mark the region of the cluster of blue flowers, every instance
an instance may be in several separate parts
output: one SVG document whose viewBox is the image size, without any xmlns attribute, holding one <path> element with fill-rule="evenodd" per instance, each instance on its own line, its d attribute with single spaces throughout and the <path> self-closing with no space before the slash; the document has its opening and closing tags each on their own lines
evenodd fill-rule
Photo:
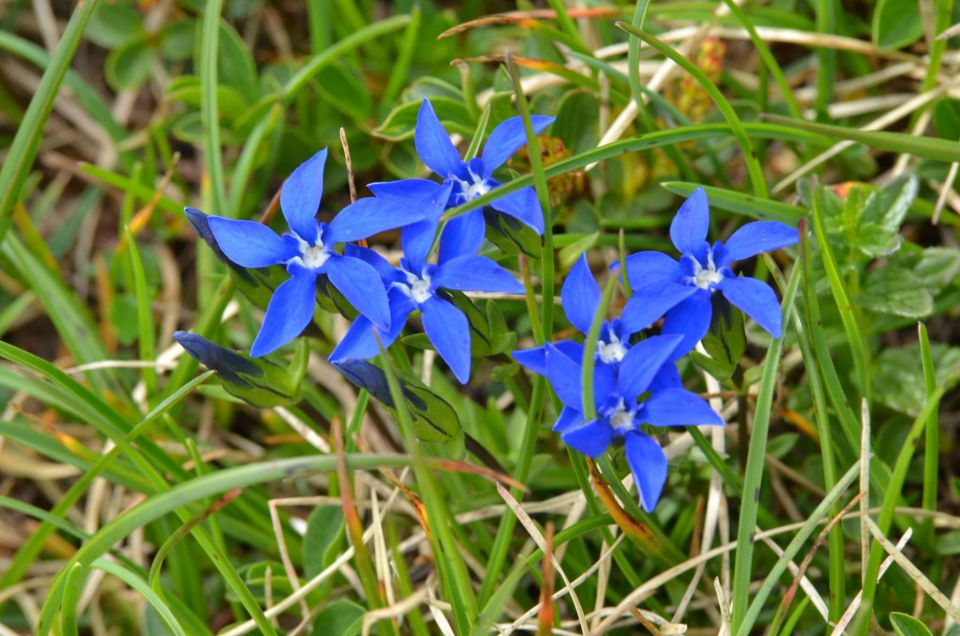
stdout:
<svg viewBox="0 0 960 636">
<path fill-rule="evenodd" d="M 254 358 L 268 354 L 297 338 L 314 316 L 318 278 L 323 277 L 360 313 L 329 357 L 334 364 L 370 359 L 397 340 L 410 314 L 419 309 L 426 335 L 461 384 L 469 381 L 471 364 L 471 325 L 446 291 L 523 293 L 524 288 L 511 273 L 479 253 L 486 230 L 482 208 L 452 218 L 440 229 L 442 213 L 501 186 L 493 175 L 526 141 L 523 121 L 516 116 L 494 128 L 479 157 L 463 161 L 427 99 L 423 100 L 415 129 L 416 153 L 441 180 L 409 179 L 368 185 L 374 196 L 356 200 L 327 223 L 318 222 L 326 148 L 299 166 L 282 186 L 280 207 L 290 231 L 280 236 L 261 223 L 206 216 L 206 225 L 226 259 L 245 269 L 283 265 L 290 276 L 271 295 L 262 326 L 249 352 Z M 758 280 L 735 275 L 730 266 L 736 261 L 798 242 L 797 230 L 776 222 L 753 222 L 742 227 L 725 243 L 708 244 L 709 209 L 703 188 L 696 190 L 677 213 L 669 232 L 680 255 L 679 261 L 659 252 L 640 252 L 627 257 L 622 269 L 633 291 L 620 317 L 603 323 L 595 354 L 594 417 L 586 422 L 581 388 L 583 345 L 568 339 L 512 354 L 524 367 L 547 378 L 564 406 L 553 428 L 569 446 L 591 457 L 601 456 L 616 439 L 621 439 L 645 509 L 653 510 L 666 480 L 667 457 L 644 427 L 723 424 L 720 418 L 701 397 L 683 388 L 676 364 L 708 332 L 717 292 L 775 337 L 781 337 L 780 307 L 772 288 Z M 560 293 L 569 322 L 586 335 L 602 295 L 583 254 L 571 270 Z M 509 215 L 542 235 L 545 222 L 535 191 L 529 186 L 492 201 L 489 213 Z M 400 228 L 403 257 L 394 265 L 372 249 L 354 244 L 380 232 Z M 533 129 L 538 134 L 553 122 L 552 117 L 532 116 Z M 642 338 L 642 333 L 663 317 L 660 334 Z M 189 207 L 192 219 L 203 214 Z"/>
</svg>

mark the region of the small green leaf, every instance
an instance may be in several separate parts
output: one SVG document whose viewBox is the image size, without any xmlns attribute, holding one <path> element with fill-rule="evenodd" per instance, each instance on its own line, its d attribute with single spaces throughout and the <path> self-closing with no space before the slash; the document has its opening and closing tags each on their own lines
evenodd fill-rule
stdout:
<svg viewBox="0 0 960 636">
<path fill-rule="evenodd" d="M 702 340 L 704 348 L 716 364 L 716 369 L 720 371 L 719 380 L 726 380 L 731 378 L 745 352 L 746 347 L 745 326 L 744 318 L 740 310 L 734 307 L 720 294 L 715 294 L 710 298 L 713 305 L 711 325 L 709 330 Z"/>
<path fill-rule="evenodd" d="M 134 3 L 114 2 L 110 3 L 101 3 L 92 14 L 84 34 L 85 37 L 101 47 L 108 49 L 118 48 L 132 38 L 138 38 L 143 32 L 143 16 L 136 8 Z"/>
<path fill-rule="evenodd" d="M 876 45 L 881 48 L 888 49 L 899 49 L 914 43 L 923 35 L 923 30 L 918 0 L 879 0 L 875 8 L 873 18 L 873 38 Z"/>
<path fill-rule="evenodd" d="M 866 201 L 862 214 L 862 219 L 866 222 L 873 222 L 885 228 L 892 230 L 899 230 L 901 224 L 917 195 L 918 185 L 916 175 L 903 175 L 880 189 L 873 192 Z"/>
<path fill-rule="evenodd" d="M 344 525 L 344 515 L 341 507 L 334 505 L 317 506 L 310 514 L 308 518 L 306 531 L 303 542 L 303 552 L 304 574 L 307 578 L 313 578 L 331 563 L 329 551 L 337 546 L 337 539 L 341 532 Z"/>
<path fill-rule="evenodd" d="M 409 102 L 399 105 L 389 114 L 380 127 L 374 130 L 373 134 L 381 138 L 391 141 L 400 141 L 412 138 L 421 104 L 420 100 L 413 102 Z M 467 138 L 471 136 L 475 128 L 466 109 L 461 102 L 453 99 L 441 97 L 432 97 L 431 102 L 438 117 L 449 133 L 458 133 Z"/>
<path fill-rule="evenodd" d="M 926 392 L 918 343 L 906 346 L 887 348 L 878 355 L 874 363 L 871 378 L 875 388 L 875 394 L 879 401 L 895 411 L 914 417 L 919 414 L 926 401 Z M 948 379 L 948 371 L 960 361 L 960 348 L 934 344 L 931 349 L 938 384 Z M 952 384 L 957 384 L 955 379 Z"/>
<path fill-rule="evenodd" d="M 866 277 L 859 301 L 862 306 L 872 311 L 880 313 L 897 315 L 910 318 L 919 318 L 929 315 L 933 310 L 933 297 L 931 293 L 912 272 L 894 267 L 888 266 L 870 272 Z"/>
<path fill-rule="evenodd" d="M 594 246 L 599 238 L 600 234 L 598 231 L 581 237 L 566 245 L 559 250 L 557 258 L 559 262 L 560 272 L 567 272 L 575 263 L 579 259 L 580 255 Z"/>
<path fill-rule="evenodd" d="M 937 131 L 942 138 L 951 139 L 960 139 L 960 100 L 951 99 L 946 97 L 938 100 L 935 104 L 933 112 L 933 119 Z"/>
<path fill-rule="evenodd" d="M 259 96 L 257 71 L 250 49 L 232 26 L 226 22 L 221 22 L 218 55 L 218 75 L 219 83 L 228 85 L 236 89 L 251 103 L 255 102 Z"/>
<path fill-rule="evenodd" d="M 127 41 L 122 47 L 113 50 L 107 57 L 105 68 L 105 76 L 108 83 L 116 91 L 135 88 L 145 83 L 148 78 L 156 57 L 156 51 L 146 40 L 136 39 Z"/>
<path fill-rule="evenodd" d="M 568 148 L 575 153 L 586 151 L 597 146 L 599 137 L 598 136 L 599 104 L 595 96 L 583 91 L 576 91 L 567 94 L 562 100 L 557 111 L 557 118 L 551 127 L 552 135 L 560 138 Z"/>
<path fill-rule="evenodd" d="M 345 64 L 338 62 L 330 65 L 320 71 L 317 75 L 315 81 L 317 89 L 326 101 L 345 114 L 359 122 L 364 122 L 370 115 L 372 108 L 372 100 L 369 89 L 362 80 L 362 74 L 356 68 L 348 68 Z"/>
<path fill-rule="evenodd" d="M 163 28 L 159 35 L 159 47 L 164 58 L 173 61 L 184 61 L 192 58 L 197 37 L 197 21 L 192 19 L 178 19 Z"/>
<path fill-rule="evenodd" d="M 932 636 L 932 632 L 919 620 L 905 613 L 893 612 L 889 615 L 891 624 L 895 632 L 900 636 Z"/>
<path fill-rule="evenodd" d="M 311 636 L 354 636 L 360 633 L 364 615 L 366 610 L 361 606 L 351 601 L 344 599 L 338 599 L 328 605 L 316 615 L 313 622 L 314 626 Z"/>
</svg>

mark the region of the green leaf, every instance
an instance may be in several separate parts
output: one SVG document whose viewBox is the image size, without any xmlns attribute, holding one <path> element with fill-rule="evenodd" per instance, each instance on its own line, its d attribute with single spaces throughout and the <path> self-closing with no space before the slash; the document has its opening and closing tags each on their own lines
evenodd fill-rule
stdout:
<svg viewBox="0 0 960 636">
<path fill-rule="evenodd" d="M 257 71 L 250 49 L 233 27 L 225 21 L 220 22 L 220 35 L 218 45 L 218 64 L 217 75 L 219 83 L 228 85 L 236 89 L 251 103 L 255 102 L 259 96 Z"/>
<path fill-rule="evenodd" d="M 916 176 L 911 174 L 899 177 L 879 190 L 875 190 L 867 199 L 862 214 L 862 219 L 866 222 L 873 222 L 887 229 L 898 231 L 910 207 L 917 197 L 918 183 Z"/>
<path fill-rule="evenodd" d="M 115 2 L 110 2 L 98 6 L 91 17 L 84 35 L 89 40 L 106 49 L 116 49 L 132 38 L 138 38 L 144 32 L 143 17 L 133 3 Z"/>
<path fill-rule="evenodd" d="M 348 68 L 342 61 L 330 65 L 320 71 L 317 75 L 315 81 L 318 92 L 333 106 L 358 122 L 365 122 L 372 110 L 372 100 L 369 89 L 362 80 L 362 74 L 355 68 Z"/>
<path fill-rule="evenodd" d="M 151 69 L 156 59 L 156 51 L 146 39 L 135 39 L 128 41 L 122 46 L 110 52 L 107 58 L 104 70 L 106 79 L 111 88 L 118 91 L 136 88 L 144 84 L 149 77 Z"/>
<path fill-rule="evenodd" d="M 936 101 L 933 110 L 933 118 L 936 129 L 940 137 L 948 139 L 960 139 L 960 100 L 957 100 L 944 97 Z"/>
<path fill-rule="evenodd" d="M 929 315 L 933 310 L 933 297 L 929 289 L 925 288 L 916 275 L 909 271 L 889 266 L 868 272 L 859 300 L 860 304 L 867 309 L 880 313 L 896 315 L 911 318 L 919 318 Z"/>
<path fill-rule="evenodd" d="M 160 33 L 159 48 L 164 58 L 173 61 L 184 61 L 193 58 L 196 40 L 197 22 L 193 19 L 180 18 L 165 26 Z"/>
<path fill-rule="evenodd" d="M 891 624 L 895 632 L 900 636 L 932 636 L 932 632 L 919 620 L 905 613 L 893 612 L 889 615 Z"/>
<path fill-rule="evenodd" d="M 918 0 L 879 0 L 875 8 L 873 18 L 873 40 L 878 47 L 888 49 L 899 49 L 914 43 L 923 35 L 923 30 Z"/>
<path fill-rule="evenodd" d="M 421 104 L 420 100 L 402 104 L 392 110 L 381 125 L 373 131 L 374 135 L 389 141 L 400 141 L 412 138 Z M 468 113 L 461 101 L 442 97 L 432 97 L 431 102 L 438 117 L 449 133 L 458 133 L 466 137 L 470 136 L 474 130 L 474 126 Z"/>
<path fill-rule="evenodd" d="M 185 75 L 173 79 L 169 82 L 166 88 L 167 97 L 174 101 L 181 101 L 193 107 L 199 108 L 203 100 L 201 82 L 197 76 Z M 222 84 L 217 87 L 217 94 L 218 106 L 224 114 L 237 119 L 246 112 L 251 106 L 245 97 L 235 88 Z"/>
<path fill-rule="evenodd" d="M 871 376 L 877 399 L 893 410 L 914 417 L 921 411 L 927 399 L 920 354 L 919 345 L 915 343 L 902 347 L 891 347 L 883 350 L 876 358 Z M 939 344 L 932 344 L 931 351 L 938 384 L 948 381 L 948 370 L 960 361 L 960 347 L 950 347 Z"/>
<path fill-rule="evenodd" d="M 332 602 L 319 612 L 314 620 L 314 628 L 310 636 L 353 636 L 359 633 L 363 622 L 363 617 L 366 611 L 363 607 L 347 599 L 339 599 Z"/>
<path fill-rule="evenodd" d="M 344 515 L 341 507 L 334 505 L 317 506 L 309 515 L 303 543 L 303 553 L 304 575 L 308 578 L 312 578 L 321 572 L 332 561 L 329 552 L 332 548 L 337 548 L 337 539 L 344 526 Z"/>
<path fill-rule="evenodd" d="M 568 148 L 575 153 L 585 151 L 597 146 L 599 136 L 597 124 L 599 117 L 599 106 L 596 96 L 584 91 L 575 91 L 568 94 L 563 98 L 557 111 L 557 119 L 551 126 L 552 135 L 560 138 Z"/>
<path fill-rule="evenodd" d="M 560 272 L 567 272 L 575 263 L 579 259 L 580 255 L 594 246 L 599 238 L 600 234 L 598 231 L 578 238 L 560 249 L 557 256 L 559 263 Z"/>
</svg>

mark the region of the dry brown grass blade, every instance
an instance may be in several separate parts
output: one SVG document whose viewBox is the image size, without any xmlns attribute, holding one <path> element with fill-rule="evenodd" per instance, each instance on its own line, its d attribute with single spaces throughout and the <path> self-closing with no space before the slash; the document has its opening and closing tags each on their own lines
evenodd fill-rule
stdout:
<svg viewBox="0 0 960 636">
<path fill-rule="evenodd" d="M 652 636 L 661 636 L 661 631 L 650 621 L 646 618 L 638 608 L 634 607 L 631 608 L 631 612 L 634 617 Z"/>
<path fill-rule="evenodd" d="M 163 193 L 171 182 L 175 173 L 180 157 L 179 152 L 175 152 L 170 163 L 159 184 L 147 204 L 135 213 L 128 224 L 128 228 L 132 236 L 135 238 L 143 228 L 147 226 L 160 201 L 163 197 Z M 127 239 L 125 234 L 121 234 L 119 243 L 116 252 L 117 256 L 125 251 Z"/>
<path fill-rule="evenodd" d="M 399 480 L 390 470 L 382 470 L 381 473 L 385 475 L 390 482 L 406 497 L 412 506 L 420 524 L 424 531 L 429 541 L 433 542 L 433 536 L 430 527 L 426 509 L 420 497 Z"/>
<path fill-rule="evenodd" d="M 477 465 L 462 461 L 437 458 L 430 458 L 428 463 L 431 467 L 454 472 L 473 474 L 488 478 L 492 481 L 501 483 L 528 493 L 528 488 L 520 482 L 505 474 L 484 466 Z"/>
<path fill-rule="evenodd" d="M 525 68 L 532 70 L 557 74 L 557 72 L 570 72 L 569 68 L 557 63 L 539 59 L 510 55 L 510 60 L 519 66 Z M 451 65 L 460 65 L 472 63 L 486 63 L 505 64 L 508 56 L 499 54 L 493 54 L 463 58 L 458 58 L 451 61 Z"/>
<path fill-rule="evenodd" d="M 554 525 L 551 521 L 546 524 L 544 556 L 543 561 L 543 582 L 540 595 L 540 608 L 538 614 L 538 636 L 551 636 L 554 617 L 554 606 L 552 598 L 555 580 L 555 573 L 553 567 L 553 553 Z"/>
<path fill-rule="evenodd" d="M 529 22 L 537 24 L 537 20 L 552 19 L 556 18 L 556 12 L 552 10 L 532 10 L 503 13 L 487 16 L 456 25 L 440 34 L 436 39 L 443 39 L 477 28 L 489 26 L 508 25 L 529 26 Z M 567 12 L 571 18 L 598 18 L 617 17 L 623 14 L 621 9 L 613 7 L 591 7 L 589 8 L 570 8 Z"/>
<path fill-rule="evenodd" d="M 587 457 L 588 465 L 592 482 L 602 503 L 616 523 L 627 535 L 647 545 L 651 545 L 655 539 L 653 532 L 645 525 L 630 516 L 620 505 L 593 461 Z"/>
</svg>

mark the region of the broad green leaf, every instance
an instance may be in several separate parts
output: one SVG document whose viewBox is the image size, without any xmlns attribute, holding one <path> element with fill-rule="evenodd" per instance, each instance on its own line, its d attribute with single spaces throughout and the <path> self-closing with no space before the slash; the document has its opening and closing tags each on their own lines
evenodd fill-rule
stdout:
<svg viewBox="0 0 960 636">
<path fill-rule="evenodd" d="M 891 347 L 882 351 L 875 360 L 871 379 L 875 388 L 875 394 L 878 400 L 893 410 L 915 417 L 926 402 L 926 392 L 922 369 L 919 345 L 912 344 L 902 347 Z M 934 344 L 931 348 L 932 356 L 938 383 L 946 381 L 949 369 L 960 361 L 960 348 Z"/>
<path fill-rule="evenodd" d="M 151 69 L 156 59 L 156 49 L 145 39 L 134 39 L 128 41 L 121 47 L 113 50 L 108 56 L 104 70 L 106 79 L 111 88 L 118 91 L 137 88 L 146 82 L 149 77 Z"/>
<path fill-rule="evenodd" d="M 421 104 L 420 100 L 401 104 L 392 111 L 378 128 L 373 131 L 374 135 L 389 141 L 400 141 L 412 138 Z M 431 102 L 439 119 L 449 134 L 458 133 L 469 139 L 475 127 L 461 101 L 443 97 L 432 97 Z"/>
<path fill-rule="evenodd" d="M 560 138 L 569 149 L 575 153 L 585 151 L 597 146 L 598 138 L 598 128 L 599 106 L 596 96 L 584 91 L 576 91 L 568 94 L 563 98 L 557 111 L 557 118 L 551 128 L 551 135 Z"/>
<path fill-rule="evenodd" d="M 915 175 L 903 175 L 882 188 L 873 192 L 868 198 L 863 209 L 862 219 L 867 222 L 874 222 L 888 229 L 898 231 L 903 220 L 917 195 L 918 183 Z"/>
<path fill-rule="evenodd" d="M 363 81 L 362 73 L 358 72 L 356 68 L 349 68 L 342 62 L 336 62 L 326 67 L 317 74 L 315 81 L 317 89 L 324 98 L 336 108 L 358 122 L 365 122 L 372 110 L 372 100 L 369 89 Z"/>
<path fill-rule="evenodd" d="M 138 38 L 144 31 L 143 16 L 137 9 L 134 3 L 118 2 L 101 3 L 93 13 L 84 35 L 89 40 L 106 49 L 116 49 L 132 38 Z"/>
<path fill-rule="evenodd" d="M 879 0 L 874 9 L 873 22 L 873 39 L 877 46 L 887 49 L 899 49 L 914 43 L 923 36 L 923 30 L 918 0 Z"/>
<path fill-rule="evenodd" d="M 960 100 L 945 98 L 938 99 L 934 106 L 933 113 L 934 123 L 937 131 L 941 137 L 948 139 L 960 139 Z"/>
<path fill-rule="evenodd" d="M 363 607 L 347 599 L 339 599 L 332 602 L 319 612 L 313 621 L 314 628 L 310 636 L 354 636 L 359 633 L 363 622 L 363 617 L 366 611 Z"/>
<path fill-rule="evenodd" d="M 341 507 L 336 505 L 317 506 L 309 515 L 303 543 L 303 553 L 304 575 L 308 578 L 313 578 L 329 565 L 331 560 L 328 553 L 331 547 L 336 547 L 336 540 L 344 525 L 344 515 Z"/>
<path fill-rule="evenodd" d="M 893 612 L 889 615 L 891 624 L 895 632 L 900 636 L 932 636 L 932 632 L 919 620 L 905 613 Z"/>
<path fill-rule="evenodd" d="M 930 291 L 922 285 L 919 279 L 910 271 L 889 266 L 868 272 L 858 302 L 865 308 L 879 313 L 890 314 L 911 318 L 919 318 L 929 315 L 933 309 L 933 297 Z"/>
</svg>

